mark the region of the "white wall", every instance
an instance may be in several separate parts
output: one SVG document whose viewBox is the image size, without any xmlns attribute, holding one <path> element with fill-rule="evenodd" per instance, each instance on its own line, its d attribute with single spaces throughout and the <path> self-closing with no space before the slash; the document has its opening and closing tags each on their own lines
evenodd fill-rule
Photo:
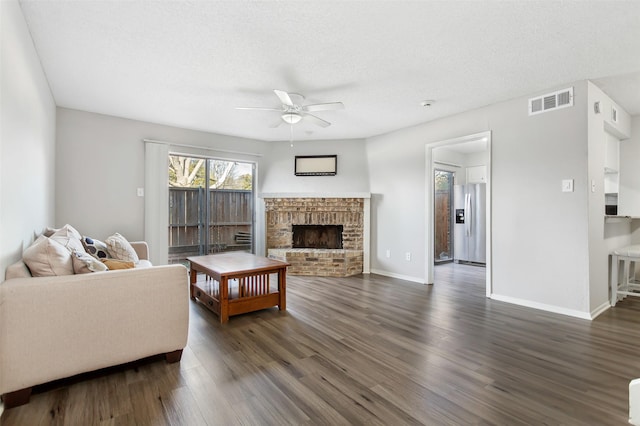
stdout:
<svg viewBox="0 0 640 426">
<path fill-rule="evenodd" d="M 262 179 L 261 192 L 266 193 L 310 193 L 319 193 L 369 192 L 369 175 L 365 152 L 365 141 L 360 139 L 351 140 L 311 141 L 294 141 L 292 148 L 290 142 L 265 142 L 266 146 L 264 160 L 265 167 Z M 294 176 L 294 160 L 296 155 L 337 155 L 337 174 L 333 176 Z"/>
<path fill-rule="evenodd" d="M 121 233 L 129 240 L 144 239 L 144 198 L 137 196 L 136 189 L 144 186 L 144 139 L 158 140 L 174 144 L 184 144 L 198 146 L 201 150 L 193 148 L 180 148 L 181 151 L 208 153 L 216 157 L 238 159 L 255 158 L 260 171 L 260 160 L 266 145 L 262 142 L 154 124 L 62 108 L 58 108 L 57 121 L 57 132 L 56 221 L 57 227 L 69 222 L 82 233 L 103 239 L 115 232 Z M 216 151 L 211 149 L 257 154 L 255 157 Z"/>
<path fill-rule="evenodd" d="M 527 97 L 519 98 L 372 138 L 367 141 L 367 152 L 371 177 L 372 207 L 372 270 L 424 279 L 424 249 L 425 221 L 424 200 L 425 144 L 490 130 L 492 134 L 493 296 L 499 299 L 583 317 L 589 312 L 588 288 L 587 215 L 587 147 L 586 82 L 573 83 L 576 106 L 529 117 L 527 111 Z M 575 192 L 561 193 L 561 180 L 575 178 Z M 403 254 L 408 251 L 413 253 L 412 261 L 406 261 Z M 391 259 L 385 259 L 385 249 L 391 249 Z M 564 85 L 539 94 L 571 86 Z"/>
<path fill-rule="evenodd" d="M 55 140 L 55 104 L 24 19 L 18 1 L 0 1 L 1 29 L 1 88 L 0 189 L 0 280 L 4 279 L 5 270 L 8 265 L 20 259 L 23 251 L 44 228 L 54 224 Z"/>
<path fill-rule="evenodd" d="M 171 127 L 63 108 L 58 108 L 57 128 L 56 227 L 69 222 L 83 234 L 102 239 L 118 231 L 130 240 L 144 239 L 144 199 L 136 196 L 136 189 L 144 186 L 144 139 L 160 140 L 172 144 L 172 150 L 190 154 L 206 154 L 220 158 L 248 161 L 254 160 L 258 165 L 257 194 L 268 192 L 369 192 L 369 186 L 364 140 L 294 142 L 294 148 L 287 142 L 264 142 Z M 338 154 L 338 175 L 326 177 L 295 177 L 293 171 L 295 155 Z M 264 223 L 258 202 L 256 230 L 258 254 L 261 254 L 261 239 Z M 180 144 L 203 148 L 175 147 Z M 247 154 L 235 154 L 228 151 Z"/>
</svg>

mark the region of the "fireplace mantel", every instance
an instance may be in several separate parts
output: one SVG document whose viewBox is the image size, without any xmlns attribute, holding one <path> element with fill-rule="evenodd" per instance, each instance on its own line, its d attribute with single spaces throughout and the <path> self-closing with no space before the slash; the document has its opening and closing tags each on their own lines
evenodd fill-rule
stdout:
<svg viewBox="0 0 640 426">
<path fill-rule="evenodd" d="M 371 193 L 365 192 L 354 192 L 332 193 L 319 193 L 315 192 L 311 193 L 305 193 L 302 192 L 298 193 L 263 193 L 258 195 L 259 198 L 267 199 L 268 198 L 336 198 L 354 198 L 371 199 Z"/>
</svg>

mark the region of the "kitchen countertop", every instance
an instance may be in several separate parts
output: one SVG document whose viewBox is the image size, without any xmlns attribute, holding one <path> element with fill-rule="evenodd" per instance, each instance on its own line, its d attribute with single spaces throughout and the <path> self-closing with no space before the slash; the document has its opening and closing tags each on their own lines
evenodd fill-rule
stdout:
<svg viewBox="0 0 640 426">
<path fill-rule="evenodd" d="M 622 219 L 631 220 L 639 220 L 640 216 L 634 216 L 614 215 L 605 215 L 605 222 L 610 222 L 608 221 L 615 222 L 613 221 L 618 222 L 617 221 Z"/>
</svg>

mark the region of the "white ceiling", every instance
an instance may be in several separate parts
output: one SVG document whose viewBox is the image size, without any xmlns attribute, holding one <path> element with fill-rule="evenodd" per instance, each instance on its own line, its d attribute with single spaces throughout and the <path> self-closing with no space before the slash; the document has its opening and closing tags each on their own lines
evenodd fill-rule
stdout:
<svg viewBox="0 0 640 426">
<path fill-rule="evenodd" d="M 289 127 L 270 128 L 278 119 L 278 112 L 235 110 L 239 106 L 281 107 L 273 88 L 306 95 L 306 103 L 343 101 L 345 110 L 316 113 L 333 125 L 324 129 L 303 121 L 293 127 L 295 140 L 364 138 L 584 79 L 591 79 L 632 115 L 640 114 L 640 1 L 190 1 L 113 1 L 21 0 L 21 6 L 58 106 L 199 130 L 263 140 L 289 140 Z M 429 109 L 419 105 L 425 99 L 437 100 Z"/>
</svg>

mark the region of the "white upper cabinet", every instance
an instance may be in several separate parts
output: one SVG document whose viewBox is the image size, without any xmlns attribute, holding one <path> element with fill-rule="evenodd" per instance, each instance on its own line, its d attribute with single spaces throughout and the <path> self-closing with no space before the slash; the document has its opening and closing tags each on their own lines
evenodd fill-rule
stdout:
<svg viewBox="0 0 640 426">
<path fill-rule="evenodd" d="M 467 183 L 487 183 L 487 170 L 486 165 L 479 165 L 477 166 L 466 167 L 466 179 Z"/>
</svg>

